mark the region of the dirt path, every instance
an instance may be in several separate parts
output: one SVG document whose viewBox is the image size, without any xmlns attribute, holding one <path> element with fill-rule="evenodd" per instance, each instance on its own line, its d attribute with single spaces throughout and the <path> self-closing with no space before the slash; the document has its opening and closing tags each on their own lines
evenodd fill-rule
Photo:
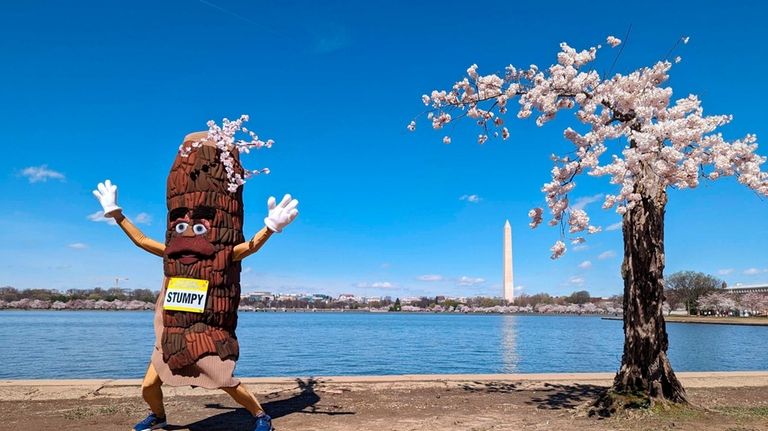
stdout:
<svg viewBox="0 0 768 431">
<path fill-rule="evenodd" d="M 723 387 L 729 381 L 702 378 L 688 381 L 695 386 L 688 389 L 691 400 L 701 408 L 639 413 L 627 417 L 599 420 L 586 417 L 581 407 L 608 384 L 603 378 L 549 382 L 543 381 L 477 380 L 361 382 L 306 379 L 248 385 L 258 394 L 266 409 L 275 419 L 274 423 L 278 431 L 331 431 L 558 430 L 726 430 L 731 431 L 768 430 L 768 386 Z M 58 386 L 54 392 L 47 386 L 6 383 L 0 385 L 0 430 L 81 431 L 127 430 L 148 412 L 135 385 L 123 386 L 100 385 L 81 394 L 77 386 Z M 169 430 L 216 430 L 251 431 L 251 417 L 225 395 L 199 389 L 168 390 L 166 401 L 170 423 Z"/>
</svg>

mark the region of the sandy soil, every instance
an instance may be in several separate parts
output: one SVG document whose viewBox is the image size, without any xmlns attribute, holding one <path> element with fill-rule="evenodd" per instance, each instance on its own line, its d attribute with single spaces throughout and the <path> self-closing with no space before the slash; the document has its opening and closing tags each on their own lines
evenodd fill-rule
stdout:
<svg viewBox="0 0 768 431">
<path fill-rule="evenodd" d="M 731 431 L 768 430 L 768 373 L 700 373 L 682 377 L 695 408 L 637 412 L 617 418 L 595 419 L 586 416 L 584 406 L 610 383 L 610 374 L 545 378 L 541 376 L 519 378 L 478 376 L 452 376 L 448 379 L 403 377 L 362 379 L 321 378 L 315 379 L 251 379 L 249 386 L 259 396 L 279 431 L 322 430 L 334 431 L 541 430 L 725 430 Z M 0 381 L 0 430 L 76 430 L 80 431 L 127 430 L 147 413 L 136 382 L 24 382 Z M 224 394 L 200 389 L 168 388 L 166 402 L 171 430 L 251 430 L 252 418 Z"/>
</svg>

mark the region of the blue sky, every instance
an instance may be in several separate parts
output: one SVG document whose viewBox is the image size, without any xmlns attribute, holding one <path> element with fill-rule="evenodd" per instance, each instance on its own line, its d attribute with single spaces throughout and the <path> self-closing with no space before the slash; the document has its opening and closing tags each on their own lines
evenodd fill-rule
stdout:
<svg viewBox="0 0 768 431">
<path fill-rule="evenodd" d="M 764 79 L 767 54 L 764 5 L 729 2 L 728 9 L 703 2 L 645 3 L 630 13 L 611 2 L 533 4 L 501 1 L 483 3 L 483 9 L 461 2 L 259 2 L 193 0 L 181 2 L 19 2 L 3 4 L 0 18 L 2 145 L 5 160 L 0 171 L 0 285 L 65 289 L 112 285 L 119 276 L 123 287 L 160 289 L 162 261 L 135 248 L 117 227 L 88 219 L 99 207 L 90 190 L 107 177 L 119 186 L 119 204 L 152 238 L 163 239 L 165 179 L 183 135 L 205 128 L 206 120 L 251 114 L 250 128 L 277 145 L 244 158 L 248 168 L 270 167 L 272 174 L 251 180 L 245 186 L 246 236 L 261 228 L 268 196 L 290 192 L 301 201 L 299 219 L 244 264 L 244 291 L 355 293 L 368 296 L 455 295 L 496 295 L 500 294 L 502 231 L 505 218 L 513 223 L 516 283 L 527 293 L 567 294 L 581 288 L 602 296 L 620 293 L 621 232 L 616 230 L 590 236 L 587 247 L 552 262 L 548 248 L 559 237 L 556 228 L 528 229 L 527 210 L 544 203 L 540 189 L 552 169 L 548 154 L 566 147 L 561 133 L 572 117 L 564 116 L 540 129 L 531 121 L 512 121 L 510 140 L 477 145 L 470 123 L 456 126 L 450 146 L 423 121 L 413 134 L 404 126 L 423 110 L 420 95 L 453 84 L 473 62 L 489 73 L 510 64 L 551 65 L 561 40 L 582 49 L 631 32 L 615 70 L 624 72 L 662 59 L 680 36 L 691 36 L 690 43 L 675 53 L 684 58 L 671 72 L 676 96 L 699 93 L 707 113 L 733 113 L 734 121 L 722 131 L 732 139 L 751 132 L 765 138 L 768 90 Z M 715 274 L 732 283 L 767 282 L 768 203 L 729 178 L 689 191 L 672 191 L 667 213 L 667 274 L 685 268 Z M 589 199 L 613 190 L 606 180 L 581 180 L 573 197 Z M 620 221 L 617 215 L 587 204 L 594 221 L 605 227 Z M 598 67 L 607 67 L 614 57 L 605 49 Z"/>
</svg>

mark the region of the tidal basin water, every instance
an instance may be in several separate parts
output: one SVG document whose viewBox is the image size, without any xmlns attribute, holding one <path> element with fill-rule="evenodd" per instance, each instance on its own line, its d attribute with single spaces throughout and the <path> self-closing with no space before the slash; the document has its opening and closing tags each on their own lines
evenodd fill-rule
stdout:
<svg viewBox="0 0 768 431">
<path fill-rule="evenodd" d="M 614 372 L 620 363 L 623 339 L 622 322 L 577 316 L 411 314 L 381 313 L 289 313 L 241 313 L 237 333 L 242 348 L 235 375 L 243 376 L 379 375 L 396 374 L 477 373 Z M 1 311 L 0 319 L 0 379 L 72 378 L 140 378 L 146 369 L 153 344 L 152 312 L 66 311 Z M 768 356 L 765 352 L 768 327 L 668 323 L 672 366 L 678 371 L 768 370 Z"/>
</svg>

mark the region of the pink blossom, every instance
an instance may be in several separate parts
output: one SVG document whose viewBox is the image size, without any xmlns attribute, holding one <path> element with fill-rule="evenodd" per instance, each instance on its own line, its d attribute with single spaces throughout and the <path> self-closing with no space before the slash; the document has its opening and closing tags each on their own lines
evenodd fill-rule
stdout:
<svg viewBox="0 0 768 431">
<path fill-rule="evenodd" d="M 566 251 L 566 247 L 563 241 L 558 240 L 553 246 L 550 250 L 552 251 L 551 259 L 557 259 L 562 256 L 565 252 Z"/>
<path fill-rule="evenodd" d="M 531 228 L 535 228 L 536 227 L 542 222 L 543 218 L 542 216 L 543 212 L 542 208 L 532 208 L 528 213 L 528 215 L 531 220 L 532 221 L 528 224 Z"/>
<path fill-rule="evenodd" d="M 610 46 L 614 48 L 622 43 L 623 42 L 619 39 L 613 36 L 608 36 L 607 38 L 607 42 Z"/>
</svg>

